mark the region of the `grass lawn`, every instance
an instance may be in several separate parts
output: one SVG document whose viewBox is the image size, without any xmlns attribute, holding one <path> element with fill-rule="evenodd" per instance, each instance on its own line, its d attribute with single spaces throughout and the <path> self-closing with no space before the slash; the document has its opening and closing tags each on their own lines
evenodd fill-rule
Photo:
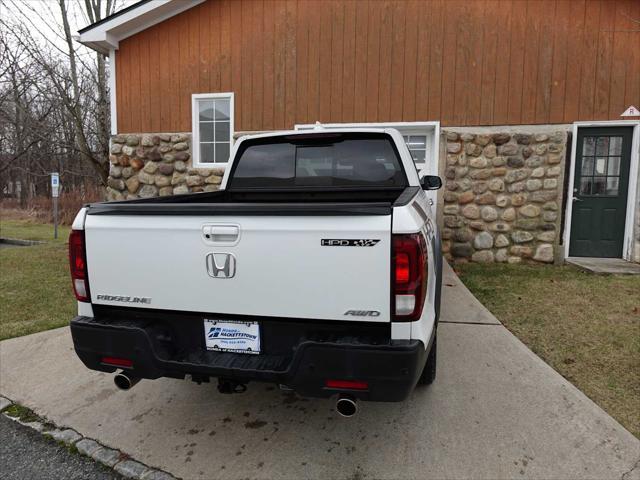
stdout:
<svg viewBox="0 0 640 480">
<path fill-rule="evenodd" d="M 53 226 L 34 223 L 22 220 L 4 220 L 0 221 L 0 237 L 33 240 L 46 240 L 45 244 L 26 247 L 0 247 L 0 340 L 33 333 L 66 325 L 76 313 L 76 305 L 69 275 L 67 244 L 69 227 L 59 227 L 59 240 L 53 240 Z"/>
<path fill-rule="evenodd" d="M 63 245 L 66 245 L 70 229 L 70 226 L 58 226 L 58 239 L 54 241 L 54 228 L 52 224 L 45 224 L 26 219 L 8 219 L 3 216 L 0 219 L 0 237 L 5 238 L 45 241 Z"/>
<path fill-rule="evenodd" d="M 569 266 L 506 265 L 500 264 L 485 265 L 468 264 L 455 267 L 463 282 L 484 305 L 513 333 L 549 364 L 605 410 L 636 436 L 640 438 L 640 276 L 628 276 L 594 275 Z"/>
</svg>

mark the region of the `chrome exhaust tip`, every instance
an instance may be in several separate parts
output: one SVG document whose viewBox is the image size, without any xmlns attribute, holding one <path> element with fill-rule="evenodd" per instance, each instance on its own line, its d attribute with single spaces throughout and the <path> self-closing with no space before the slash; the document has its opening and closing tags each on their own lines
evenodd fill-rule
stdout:
<svg viewBox="0 0 640 480">
<path fill-rule="evenodd" d="M 130 389 L 137 384 L 141 380 L 138 378 L 132 377 L 126 372 L 122 371 L 117 374 L 114 378 L 114 382 L 117 387 L 121 390 L 125 391 Z"/>
<path fill-rule="evenodd" d="M 340 395 L 336 402 L 336 411 L 342 416 L 348 418 L 354 416 L 358 410 L 357 401 L 354 397 L 347 395 Z"/>
</svg>

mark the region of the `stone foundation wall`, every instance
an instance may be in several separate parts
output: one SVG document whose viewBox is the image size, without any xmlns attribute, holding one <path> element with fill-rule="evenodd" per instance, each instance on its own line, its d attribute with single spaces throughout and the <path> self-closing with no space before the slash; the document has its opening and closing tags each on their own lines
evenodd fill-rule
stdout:
<svg viewBox="0 0 640 480">
<path fill-rule="evenodd" d="M 442 230 L 443 250 L 447 258 L 457 263 L 472 261 L 479 262 L 501 262 L 518 263 L 523 261 L 552 263 L 558 256 L 567 131 L 522 131 L 488 132 L 471 133 L 466 129 L 444 129 L 441 141 L 445 154 L 444 179 Z"/>
<path fill-rule="evenodd" d="M 136 134 L 116 135 L 111 138 L 110 157 L 110 169 L 107 190 L 107 200 L 122 200 L 217 190 L 222 179 L 224 169 L 192 168 L 191 155 L 191 135 L 186 133 L 176 133 L 172 134 Z"/>
</svg>

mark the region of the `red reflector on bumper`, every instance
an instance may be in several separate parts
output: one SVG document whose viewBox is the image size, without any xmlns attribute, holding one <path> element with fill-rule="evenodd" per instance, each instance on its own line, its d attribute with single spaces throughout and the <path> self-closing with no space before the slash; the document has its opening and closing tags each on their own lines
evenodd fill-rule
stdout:
<svg viewBox="0 0 640 480">
<path fill-rule="evenodd" d="M 325 380 L 325 386 L 329 388 L 340 389 L 363 390 L 368 390 L 368 382 L 357 381 L 343 380 Z"/>
<path fill-rule="evenodd" d="M 129 368 L 133 367 L 133 361 L 131 360 L 113 357 L 102 357 L 101 359 L 101 363 L 116 366 L 125 368 Z"/>
</svg>

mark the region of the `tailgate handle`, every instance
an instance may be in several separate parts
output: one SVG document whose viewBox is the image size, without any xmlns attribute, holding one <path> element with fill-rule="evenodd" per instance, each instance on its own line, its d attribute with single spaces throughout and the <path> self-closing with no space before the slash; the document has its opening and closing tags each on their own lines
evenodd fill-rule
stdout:
<svg viewBox="0 0 640 480">
<path fill-rule="evenodd" d="M 239 226 L 235 225 L 205 225 L 203 228 L 203 233 L 206 241 L 218 243 L 233 243 L 237 241 L 239 237 Z"/>
</svg>

